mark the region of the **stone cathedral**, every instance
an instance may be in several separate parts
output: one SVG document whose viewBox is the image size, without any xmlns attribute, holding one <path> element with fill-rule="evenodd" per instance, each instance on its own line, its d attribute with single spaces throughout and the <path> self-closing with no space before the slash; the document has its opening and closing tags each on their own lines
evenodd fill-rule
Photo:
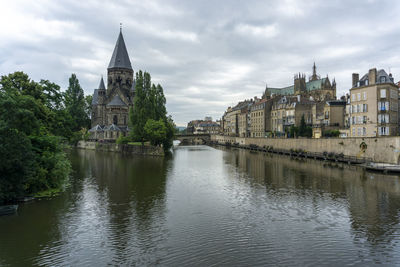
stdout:
<svg viewBox="0 0 400 267">
<path fill-rule="evenodd" d="M 106 87 L 102 76 L 98 88 L 94 90 L 92 105 L 91 129 L 89 131 L 91 134 L 91 139 L 97 139 L 114 140 L 121 136 L 126 136 L 129 131 L 128 125 L 129 117 L 129 109 L 133 108 L 135 92 L 134 90 L 135 86 L 134 74 L 121 30 L 118 37 L 110 62 L 107 69 L 107 85 Z"/>
</svg>

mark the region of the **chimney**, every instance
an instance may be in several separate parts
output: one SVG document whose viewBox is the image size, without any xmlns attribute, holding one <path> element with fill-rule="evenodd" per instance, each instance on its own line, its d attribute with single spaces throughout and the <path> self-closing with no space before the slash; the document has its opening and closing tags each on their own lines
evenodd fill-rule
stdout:
<svg viewBox="0 0 400 267">
<path fill-rule="evenodd" d="M 376 84 L 377 72 L 376 68 L 372 68 L 374 69 L 370 69 L 369 72 L 368 76 L 369 84 L 372 85 Z"/>
<path fill-rule="evenodd" d="M 352 76 L 352 87 L 356 87 L 359 80 L 359 74 L 357 73 L 353 73 Z"/>
</svg>

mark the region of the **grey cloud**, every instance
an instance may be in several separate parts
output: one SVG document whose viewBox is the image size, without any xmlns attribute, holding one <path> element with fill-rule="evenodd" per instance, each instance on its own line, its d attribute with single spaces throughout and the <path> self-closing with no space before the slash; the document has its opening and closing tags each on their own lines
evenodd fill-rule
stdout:
<svg viewBox="0 0 400 267">
<path fill-rule="evenodd" d="M 312 63 L 316 61 L 319 75 L 336 78 L 339 96 L 348 90 L 352 72 L 366 73 L 370 67 L 390 69 L 396 80 L 400 80 L 399 52 L 400 14 L 400 4 L 396 1 L 277 1 L 180 1 L 176 0 L 158 1 L 75 1 L 71 0 L 55 1 L 29 1 L 17 0 L 9 3 L 1 2 L 0 7 L 6 15 L 1 18 L 0 73 L 4 75 L 17 70 L 23 70 L 36 80 L 43 78 L 51 80 L 66 88 L 68 84 L 68 78 L 72 72 L 76 73 L 87 95 L 98 85 L 101 74 L 105 74 L 119 30 L 119 23 L 123 22 L 123 32 L 134 70 L 142 69 L 151 72 L 154 81 L 163 85 L 167 99 L 167 109 L 179 125 L 184 125 L 190 120 L 210 115 L 218 119 L 227 107 L 243 99 L 261 95 L 266 83 L 270 86 L 286 86 L 292 83 L 293 75 L 299 72 L 310 74 Z"/>
</svg>

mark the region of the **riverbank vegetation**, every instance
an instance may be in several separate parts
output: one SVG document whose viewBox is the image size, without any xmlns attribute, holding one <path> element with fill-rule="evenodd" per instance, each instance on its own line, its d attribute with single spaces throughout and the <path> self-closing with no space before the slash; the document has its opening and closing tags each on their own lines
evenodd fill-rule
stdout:
<svg viewBox="0 0 400 267">
<path fill-rule="evenodd" d="M 82 137 L 82 128 L 88 128 L 90 121 L 89 117 L 90 111 L 90 98 L 85 98 L 83 91 L 74 73 L 69 80 L 69 88 L 63 93 L 58 85 L 47 80 L 36 82 L 32 80 L 24 72 L 16 72 L 6 76 L 2 76 L 0 80 L 0 203 L 9 202 L 28 195 L 34 195 L 40 192 L 59 190 L 67 183 L 71 168 L 69 161 L 64 152 L 65 145 Z"/>
</svg>

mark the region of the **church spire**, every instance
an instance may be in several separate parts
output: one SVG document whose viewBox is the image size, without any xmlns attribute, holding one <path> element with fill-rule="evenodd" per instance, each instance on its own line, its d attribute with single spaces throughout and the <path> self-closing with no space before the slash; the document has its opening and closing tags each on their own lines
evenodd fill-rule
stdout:
<svg viewBox="0 0 400 267">
<path fill-rule="evenodd" d="M 316 65 L 314 61 L 313 68 L 313 73 L 309 80 L 312 81 L 314 81 L 319 79 L 321 78 L 317 75 L 316 70 Z"/>
<path fill-rule="evenodd" d="M 103 78 L 103 77 L 102 75 L 101 80 L 99 86 L 99 88 L 97 89 L 104 90 L 106 89 L 105 86 Z"/>
<path fill-rule="evenodd" d="M 120 32 L 113 52 L 112 57 L 109 64 L 108 69 L 115 68 L 123 68 L 132 70 L 132 68 L 128 53 L 126 47 L 122 33 L 122 28 L 120 28 Z"/>
<path fill-rule="evenodd" d="M 316 66 L 314 61 L 313 70 L 313 76 L 316 76 Z"/>
</svg>

